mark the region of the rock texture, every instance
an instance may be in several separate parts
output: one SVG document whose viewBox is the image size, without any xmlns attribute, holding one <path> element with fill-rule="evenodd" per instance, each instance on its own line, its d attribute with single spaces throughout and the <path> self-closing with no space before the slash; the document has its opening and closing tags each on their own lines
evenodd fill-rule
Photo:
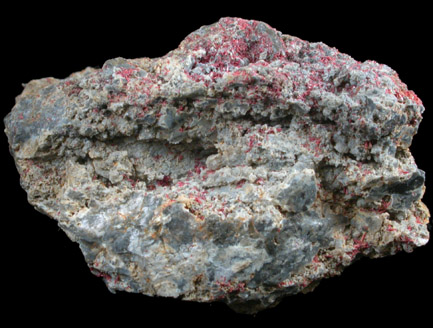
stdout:
<svg viewBox="0 0 433 328">
<path fill-rule="evenodd" d="M 102 278 L 109 289 L 207 302 L 222 300 L 238 312 L 253 313 L 276 304 L 283 296 L 312 290 L 322 278 L 336 275 L 361 256 L 380 257 L 426 244 L 429 237 L 427 227 L 429 212 L 420 200 L 424 191 L 425 173 L 418 169 L 409 151 L 413 135 L 417 132 L 424 108 L 417 96 L 402 83 L 394 70 L 373 61 L 359 62 L 322 43 L 311 43 L 289 35 L 284 35 L 262 22 L 224 17 L 215 24 L 203 27 L 189 35 L 177 49 L 160 58 L 114 59 L 107 61 L 101 69 L 88 68 L 62 80 L 46 78 L 29 82 L 4 121 L 10 147 L 30 203 L 55 220 L 71 239 L 79 244 L 92 273 Z"/>
</svg>

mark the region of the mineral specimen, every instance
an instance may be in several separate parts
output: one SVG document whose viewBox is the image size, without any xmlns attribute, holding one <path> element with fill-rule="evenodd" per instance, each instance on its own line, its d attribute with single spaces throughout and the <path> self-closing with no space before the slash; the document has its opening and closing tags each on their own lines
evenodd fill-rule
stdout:
<svg viewBox="0 0 433 328">
<path fill-rule="evenodd" d="M 107 61 L 101 69 L 88 68 L 62 80 L 46 78 L 29 82 L 5 121 L 10 147 L 30 203 L 40 211 L 55 219 L 68 236 L 79 244 L 92 273 L 102 278 L 109 289 L 172 297 L 203 302 L 223 301 L 238 312 L 253 313 L 276 304 L 283 296 L 312 290 L 320 279 L 336 275 L 360 256 L 380 257 L 426 244 L 429 237 L 427 227 L 429 212 L 420 200 L 424 191 L 425 173 L 418 169 L 409 151 L 413 135 L 417 132 L 424 107 L 416 95 L 406 87 L 391 68 L 373 61 L 359 62 L 322 43 L 311 43 L 279 32 L 262 22 L 224 17 L 215 24 L 203 27 L 189 35 L 177 49 L 160 58 L 114 59 Z"/>
</svg>

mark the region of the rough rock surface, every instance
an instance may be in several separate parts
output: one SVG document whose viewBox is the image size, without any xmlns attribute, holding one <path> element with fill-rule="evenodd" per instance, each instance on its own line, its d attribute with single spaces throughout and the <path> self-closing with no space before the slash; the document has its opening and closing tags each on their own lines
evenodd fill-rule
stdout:
<svg viewBox="0 0 433 328">
<path fill-rule="evenodd" d="M 101 277 L 112 292 L 118 290 L 207 302 L 220 300 L 240 312 L 253 313 L 276 304 L 283 296 L 312 290 L 320 279 L 336 275 L 360 256 L 380 257 L 426 244 L 429 237 L 427 227 L 429 212 L 420 200 L 424 191 L 425 173 L 418 169 L 409 151 L 412 138 L 417 131 L 424 108 L 417 96 L 405 86 L 391 68 L 373 61 L 359 62 L 322 43 L 311 43 L 279 32 L 262 22 L 223 17 L 218 23 L 203 27 L 188 36 L 177 49 L 160 58 L 114 59 L 107 61 L 101 69 L 88 68 L 65 79 L 46 78 L 29 82 L 4 121 L 10 147 L 30 202 L 40 211 L 55 219 L 71 239 L 79 244 L 92 273 Z"/>
</svg>

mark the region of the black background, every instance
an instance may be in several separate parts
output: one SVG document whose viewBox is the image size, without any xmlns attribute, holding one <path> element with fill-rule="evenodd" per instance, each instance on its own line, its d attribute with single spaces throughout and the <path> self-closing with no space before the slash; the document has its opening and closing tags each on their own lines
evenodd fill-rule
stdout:
<svg viewBox="0 0 433 328">
<path fill-rule="evenodd" d="M 58 3 L 58 7 L 37 5 L 18 8 L 3 8 L 2 31 L 2 116 L 6 115 L 14 105 L 14 97 L 23 91 L 21 84 L 34 79 L 50 76 L 62 78 L 87 66 L 101 67 L 105 61 L 118 56 L 128 58 L 162 56 L 177 46 L 187 34 L 202 26 L 216 22 L 220 17 L 229 16 L 260 20 L 283 32 L 311 41 L 321 41 L 360 61 L 370 59 L 386 64 L 396 70 L 404 83 L 422 99 L 426 108 L 423 121 L 411 149 L 419 167 L 427 172 L 427 190 L 423 201 L 432 209 L 431 196 L 433 192 L 431 166 L 429 162 L 433 103 L 431 93 L 431 60 L 428 9 L 413 2 L 400 6 L 395 3 L 385 8 L 379 8 L 377 4 L 362 2 L 355 6 L 329 4 L 318 6 L 312 3 L 295 5 L 288 1 L 283 5 L 267 1 L 258 3 L 246 2 L 238 7 L 220 2 L 183 3 L 175 7 L 163 2 L 159 7 L 144 2 L 139 5 L 124 1 L 116 3 L 104 3 L 93 7 L 75 2 Z M 18 323 L 25 320 L 58 323 L 58 315 L 67 322 L 96 323 L 120 323 L 129 324 L 134 321 L 146 325 L 154 319 L 163 324 L 173 320 L 179 324 L 196 322 L 202 325 L 211 324 L 252 323 L 271 324 L 278 322 L 288 325 L 303 319 L 306 324 L 373 323 L 389 321 L 395 323 L 410 319 L 413 325 L 431 310 L 432 278 L 432 243 L 417 249 L 412 254 L 401 253 L 395 256 L 374 260 L 363 259 L 346 269 L 342 276 L 324 280 L 314 292 L 286 298 L 278 307 L 264 311 L 254 317 L 236 314 L 223 304 L 204 304 L 125 293 L 110 294 L 100 278 L 92 276 L 76 243 L 71 242 L 52 220 L 35 211 L 26 201 L 26 194 L 19 186 L 19 177 L 9 152 L 5 135 L 1 134 L 3 177 L 2 219 L 4 223 L 2 245 L 3 298 L 7 301 L 5 314 Z"/>
</svg>

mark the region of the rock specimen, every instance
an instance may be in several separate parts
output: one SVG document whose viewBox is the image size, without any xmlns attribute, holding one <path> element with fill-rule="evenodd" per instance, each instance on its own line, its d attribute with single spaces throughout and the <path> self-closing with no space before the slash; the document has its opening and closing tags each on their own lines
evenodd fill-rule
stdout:
<svg viewBox="0 0 433 328">
<path fill-rule="evenodd" d="M 223 301 L 238 312 L 253 313 L 276 304 L 283 296 L 312 290 L 322 278 L 336 275 L 360 256 L 380 257 L 426 244 L 429 237 L 427 226 L 429 212 L 420 200 L 423 194 L 425 173 L 417 168 L 409 149 L 413 136 L 417 131 L 424 108 L 418 97 L 403 84 L 391 68 L 373 61 L 359 62 L 322 43 L 311 43 L 279 32 L 262 22 L 223 17 L 218 23 L 203 27 L 188 36 L 177 49 L 160 58 L 114 59 L 107 61 L 101 69 L 88 68 L 62 80 L 46 78 L 29 82 L 5 121 L 10 147 L 30 203 L 40 211 L 55 219 L 68 236 L 79 244 L 92 273 L 102 278 L 111 291 L 119 290 L 205 302 Z"/>
</svg>

